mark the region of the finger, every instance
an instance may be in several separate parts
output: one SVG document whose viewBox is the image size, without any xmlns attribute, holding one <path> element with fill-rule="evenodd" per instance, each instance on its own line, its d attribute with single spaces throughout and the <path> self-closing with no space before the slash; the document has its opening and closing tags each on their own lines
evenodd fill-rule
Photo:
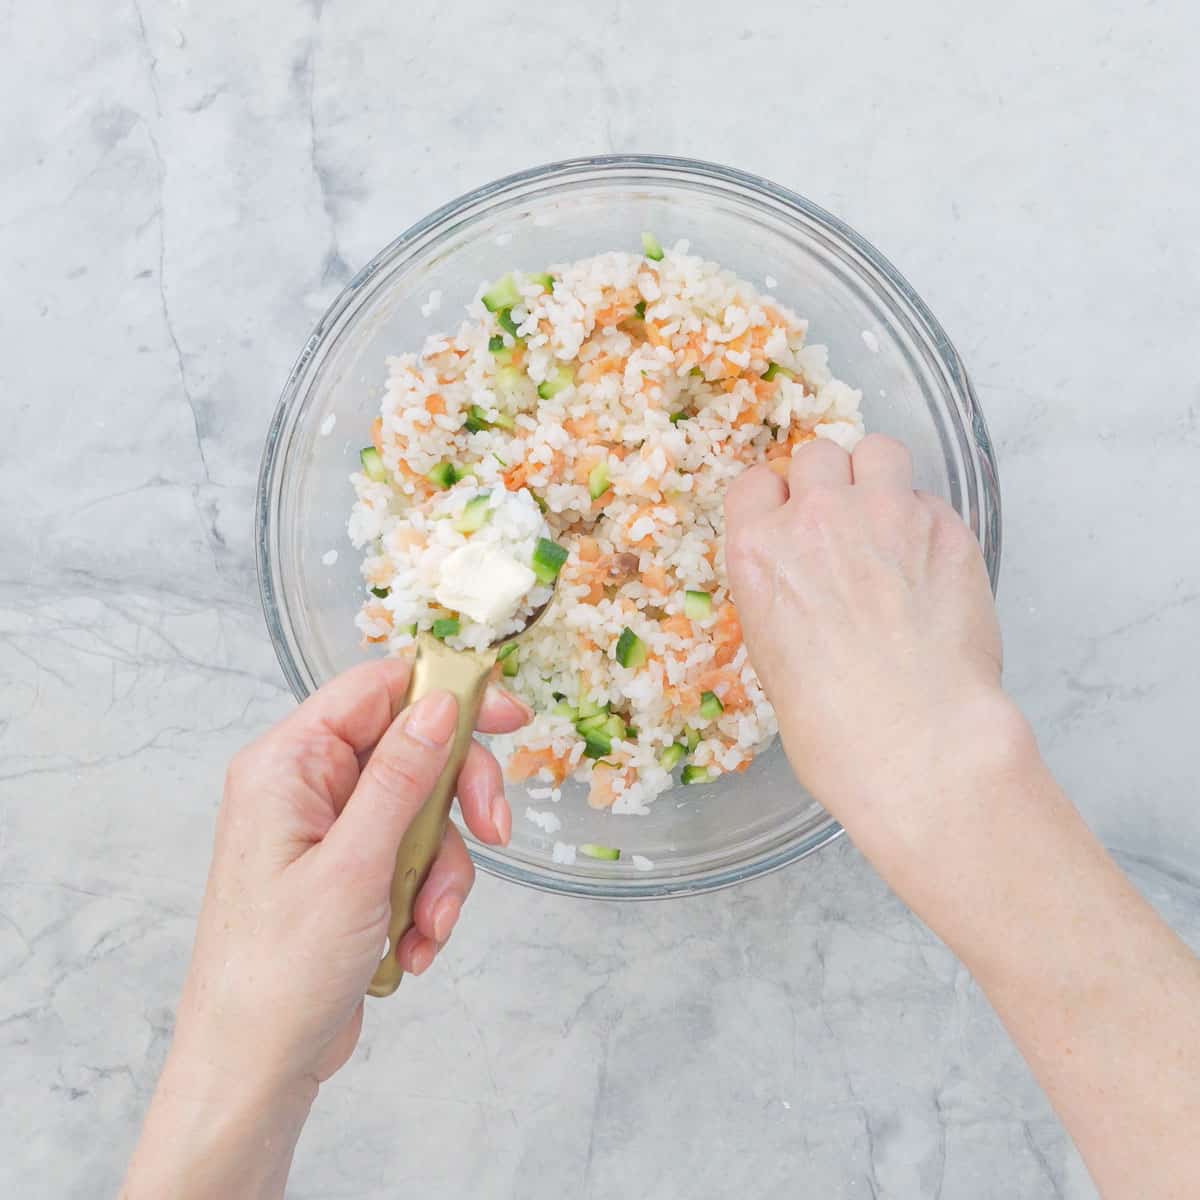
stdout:
<svg viewBox="0 0 1200 1200">
<path fill-rule="evenodd" d="M 302 736 L 315 730 L 321 730 L 331 733 L 352 747 L 357 754 L 364 754 L 382 738 L 403 705 L 411 672 L 411 661 L 406 657 L 393 657 L 371 661 L 352 668 L 327 683 L 305 700 L 282 724 L 282 730 Z"/>
<path fill-rule="evenodd" d="M 401 838 L 432 789 L 447 760 L 456 724 L 457 704 L 451 692 L 434 691 L 406 710 L 389 726 L 372 753 L 347 804 L 320 845 L 323 853 L 349 871 L 362 872 L 370 878 L 390 879 Z"/>
<path fill-rule="evenodd" d="M 727 490 L 724 501 L 727 524 L 732 528 L 774 511 L 782 506 L 788 500 L 788 490 L 784 481 L 765 464 L 759 464 L 745 471 L 733 481 Z"/>
<path fill-rule="evenodd" d="M 847 452 L 830 440 L 819 437 L 797 447 L 793 453 L 789 470 L 788 485 L 791 495 L 795 497 L 813 489 L 849 486 L 852 481 L 851 460 Z"/>
<path fill-rule="evenodd" d="M 908 449 L 898 440 L 873 432 L 863 439 L 854 450 L 851 457 L 853 476 L 855 485 L 911 492 L 913 487 L 913 462 Z"/>
<path fill-rule="evenodd" d="M 471 832 L 484 843 L 495 845 L 505 845 L 511 833 L 511 815 L 505 794 L 501 768 L 493 754 L 477 742 L 472 742 L 458 780 L 457 795 L 464 819 Z"/>
<path fill-rule="evenodd" d="M 395 953 L 401 968 L 407 973 L 415 976 L 424 973 L 432 963 L 440 948 L 438 943 L 422 934 L 414 925 L 408 929 L 399 941 Z"/>
<path fill-rule="evenodd" d="M 473 885 L 475 877 L 475 869 L 462 837 L 457 828 L 451 824 L 447 826 L 445 837 L 428 876 L 419 893 L 413 909 L 413 924 L 422 934 L 440 945 L 447 941 Z"/>
<path fill-rule="evenodd" d="M 476 722 L 476 728 L 483 733 L 496 734 L 513 732 L 529 722 L 533 716 L 532 710 L 522 701 L 511 693 L 492 683 L 487 689 L 479 717 Z"/>
</svg>

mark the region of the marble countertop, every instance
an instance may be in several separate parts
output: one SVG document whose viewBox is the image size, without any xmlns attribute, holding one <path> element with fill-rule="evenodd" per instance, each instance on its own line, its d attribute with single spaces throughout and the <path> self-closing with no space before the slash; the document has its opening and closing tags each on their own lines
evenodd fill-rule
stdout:
<svg viewBox="0 0 1200 1200">
<path fill-rule="evenodd" d="M 1200 212 L 1193 146 L 1200 106 L 1192 53 L 1200 21 L 1188 0 L 1131 5 L 1018 1 L 967 19 L 945 3 L 558 4 L 360 0 L 139 0 L 3 6 L 0 383 L 5 424 L 0 461 L 0 1195 L 90 1198 L 113 1194 L 170 1035 L 226 759 L 291 706 L 259 615 L 249 531 L 259 447 L 280 386 L 312 323 L 357 267 L 407 224 L 465 189 L 524 165 L 590 152 L 650 150 L 727 162 L 791 186 L 846 218 L 898 264 L 946 325 L 972 371 L 998 446 L 1007 522 L 1001 596 L 1011 683 L 1060 778 L 1141 888 L 1192 945 L 1200 944 L 1200 824 L 1195 747 L 1200 674 L 1200 375 Z M 445 962 L 400 1003 L 370 1007 L 361 1053 L 323 1094 L 299 1149 L 290 1197 L 777 1197 L 978 1200 L 1093 1196 L 1064 1134 L 970 978 L 844 842 L 789 871 L 719 895 L 624 908 L 551 898 L 483 879 Z"/>
</svg>

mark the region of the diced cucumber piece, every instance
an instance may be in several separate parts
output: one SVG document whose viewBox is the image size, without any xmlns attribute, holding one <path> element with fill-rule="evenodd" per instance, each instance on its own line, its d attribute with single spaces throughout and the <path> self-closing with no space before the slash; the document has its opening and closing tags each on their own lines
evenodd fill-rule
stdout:
<svg viewBox="0 0 1200 1200">
<path fill-rule="evenodd" d="M 789 379 L 795 379 L 794 372 L 773 361 L 769 363 L 767 370 L 761 376 L 764 381 L 770 381 L 781 375 Z"/>
<path fill-rule="evenodd" d="M 372 445 L 360 450 L 360 462 L 364 472 L 373 482 L 385 482 L 387 478 L 387 473 L 380 454 Z"/>
<path fill-rule="evenodd" d="M 707 768 L 693 765 L 686 765 L 681 772 L 681 782 L 686 785 L 709 782 L 712 777 L 710 772 Z"/>
<path fill-rule="evenodd" d="M 496 373 L 494 382 L 495 390 L 498 395 L 509 397 L 515 393 L 523 376 L 523 372 L 509 362 L 500 366 Z"/>
<path fill-rule="evenodd" d="M 595 501 L 608 490 L 610 478 L 609 466 L 606 460 L 594 465 L 588 476 L 588 487 L 590 497 Z"/>
<path fill-rule="evenodd" d="M 709 593 L 702 591 L 686 590 L 684 598 L 684 614 L 693 621 L 700 621 L 712 616 L 713 606 L 712 597 Z"/>
<path fill-rule="evenodd" d="M 503 645 L 497 653 L 497 662 L 502 662 L 512 655 L 516 651 L 517 647 L 515 642 L 508 642 Z"/>
<path fill-rule="evenodd" d="M 518 325 L 511 315 L 511 309 L 506 308 L 497 313 L 497 321 L 501 328 L 515 339 L 519 337 L 518 332 Z"/>
<path fill-rule="evenodd" d="M 646 303 L 643 299 L 635 305 L 635 313 L 638 318 L 644 320 L 646 315 Z"/>
<path fill-rule="evenodd" d="M 418 630 L 418 626 L 416 623 L 412 623 L 407 627 L 406 632 L 411 636 L 416 637 Z"/>
<path fill-rule="evenodd" d="M 643 232 L 641 236 L 642 247 L 645 257 L 653 261 L 661 261 L 664 257 L 664 251 L 658 239 L 653 233 L 647 232 Z"/>
<path fill-rule="evenodd" d="M 694 366 L 689 372 L 690 377 L 704 378 L 704 371 L 698 366 Z"/>
<path fill-rule="evenodd" d="M 369 589 L 373 595 L 380 599 L 387 598 L 390 594 L 390 588 L 386 587 L 373 587 Z"/>
<path fill-rule="evenodd" d="M 537 393 L 540 399 L 551 399 L 574 384 L 574 370 L 566 366 L 559 366 L 552 376 L 537 386 Z"/>
<path fill-rule="evenodd" d="M 714 692 L 707 691 L 702 694 L 699 712 L 701 717 L 707 720 L 712 720 L 721 715 L 724 710 L 723 704 Z"/>
<path fill-rule="evenodd" d="M 578 718 L 578 710 L 564 700 L 557 703 L 551 711 L 553 715 L 566 718 L 574 723 Z"/>
<path fill-rule="evenodd" d="M 625 731 L 625 739 L 628 740 L 636 741 L 638 737 L 638 731 L 635 727 L 627 725 Z"/>
<path fill-rule="evenodd" d="M 491 286 L 481 297 L 484 306 L 493 313 L 520 303 L 521 297 L 515 277 L 511 273 L 504 276 Z"/>
<path fill-rule="evenodd" d="M 456 618 L 439 618 L 434 620 L 431 627 L 431 631 L 434 637 L 442 640 L 458 634 L 460 630 L 460 621 Z"/>
<path fill-rule="evenodd" d="M 497 354 L 504 350 L 506 345 L 502 335 L 497 334 L 490 337 L 488 345 L 489 352 L 493 354 Z"/>
<path fill-rule="evenodd" d="M 505 657 L 501 665 L 502 676 L 508 678 L 514 677 L 518 674 L 519 668 L 519 662 L 517 654 L 511 654 Z"/>
<path fill-rule="evenodd" d="M 550 586 L 555 580 L 568 556 L 568 550 L 547 538 L 539 538 L 532 557 L 531 566 L 539 582 Z"/>
<path fill-rule="evenodd" d="M 623 740 L 627 735 L 628 730 L 623 719 L 618 714 L 613 714 L 606 718 L 602 729 L 611 738 L 615 740 Z"/>
<path fill-rule="evenodd" d="M 693 753 L 698 746 L 701 739 L 699 732 L 691 727 L 685 727 L 682 737 L 683 743 L 688 753 Z"/>
<path fill-rule="evenodd" d="M 682 421 L 684 421 L 688 419 L 690 415 L 686 410 L 681 410 L 670 415 L 669 419 L 672 424 L 677 425 Z"/>
<path fill-rule="evenodd" d="M 554 278 L 552 274 L 548 273 L 542 273 L 529 276 L 530 281 L 536 283 L 540 286 L 547 292 L 552 292 L 554 283 Z"/>
<path fill-rule="evenodd" d="M 489 504 L 490 492 L 483 492 L 467 501 L 462 512 L 453 522 L 453 527 L 461 533 L 468 534 L 478 531 L 490 518 L 492 511 Z"/>
<path fill-rule="evenodd" d="M 581 720 L 602 714 L 607 714 L 609 710 L 609 703 L 600 704 L 590 699 L 585 698 L 581 698 L 578 705 L 578 713 Z"/>
<path fill-rule="evenodd" d="M 579 717 L 576 721 L 577 731 L 584 736 L 604 729 L 610 717 L 606 710 L 586 717 Z"/>
<path fill-rule="evenodd" d="M 648 651 L 643 641 L 628 627 L 624 627 L 617 643 L 616 650 L 616 661 L 622 666 L 627 668 L 636 669 L 644 665 L 648 658 Z"/>
<path fill-rule="evenodd" d="M 468 410 L 465 427 L 471 433 L 489 430 L 493 427 L 484 410 L 479 405 L 472 405 Z"/>
<path fill-rule="evenodd" d="M 606 861 L 617 861 L 620 857 L 620 849 L 593 844 L 583 844 L 578 846 L 578 852 L 590 858 Z"/>
<path fill-rule="evenodd" d="M 659 763 L 662 768 L 671 772 L 687 756 L 687 749 L 679 743 L 673 743 L 664 749 L 659 756 Z"/>
<path fill-rule="evenodd" d="M 468 414 L 464 427 L 470 432 L 479 432 L 499 428 L 509 432 L 515 430 L 515 422 L 513 417 L 506 413 L 501 413 L 493 420 L 489 418 L 486 411 L 478 405 L 472 405 L 468 410 Z"/>
<path fill-rule="evenodd" d="M 426 478 L 436 487 L 443 490 L 452 487 L 459 477 L 455 467 L 450 462 L 440 462 L 427 473 Z"/>
<path fill-rule="evenodd" d="M 543 514 L 549 511 L 549 507 L 545 500 L 536 492 L 530 491 L 530 494 L 539 509 Z"/>
<path fill-rule="evenodd" d="M 583 752 L 585 757 L 591 759 L 602 759 L 612 751 L 611 739 L 602 731 L 593 731 L 584 736 L 585 747 Z"/>
</svg>

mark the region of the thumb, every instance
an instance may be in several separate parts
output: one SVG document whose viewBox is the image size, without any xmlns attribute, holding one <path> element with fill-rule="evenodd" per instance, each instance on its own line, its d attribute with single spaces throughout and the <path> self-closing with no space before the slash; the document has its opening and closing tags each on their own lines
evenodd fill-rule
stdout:
<svg viewBox="0 0 1200 1200">
<path fill-rule="evenodd" d="M 457 702 L 451 692 L 433 691 L 399 714 L 376 745 L 347 804 L 322 842 L 322 850 L 331 857 L 336 867 L 390 880 L 399 843 L 447 762 L 457 721 Z"/>
</svg>

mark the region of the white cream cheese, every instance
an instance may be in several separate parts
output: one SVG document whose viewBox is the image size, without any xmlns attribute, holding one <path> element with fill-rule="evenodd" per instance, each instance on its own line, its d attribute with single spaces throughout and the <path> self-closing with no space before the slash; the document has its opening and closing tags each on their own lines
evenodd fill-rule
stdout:
<svg viewBox="0 0 1200 1200">
<path fill-rule="evenodd" d="M 473 621 L 486 625 L 499 625 L 512 618 L 523 600 L 536 583 L 536 577 L 531 569 L 489 546 L 476 544 L 472 542 L 452 552 L 441 564 L 440 579 L 434 593 L 438 603 L 448 609 L 466 614 Z"/>
</svg>

